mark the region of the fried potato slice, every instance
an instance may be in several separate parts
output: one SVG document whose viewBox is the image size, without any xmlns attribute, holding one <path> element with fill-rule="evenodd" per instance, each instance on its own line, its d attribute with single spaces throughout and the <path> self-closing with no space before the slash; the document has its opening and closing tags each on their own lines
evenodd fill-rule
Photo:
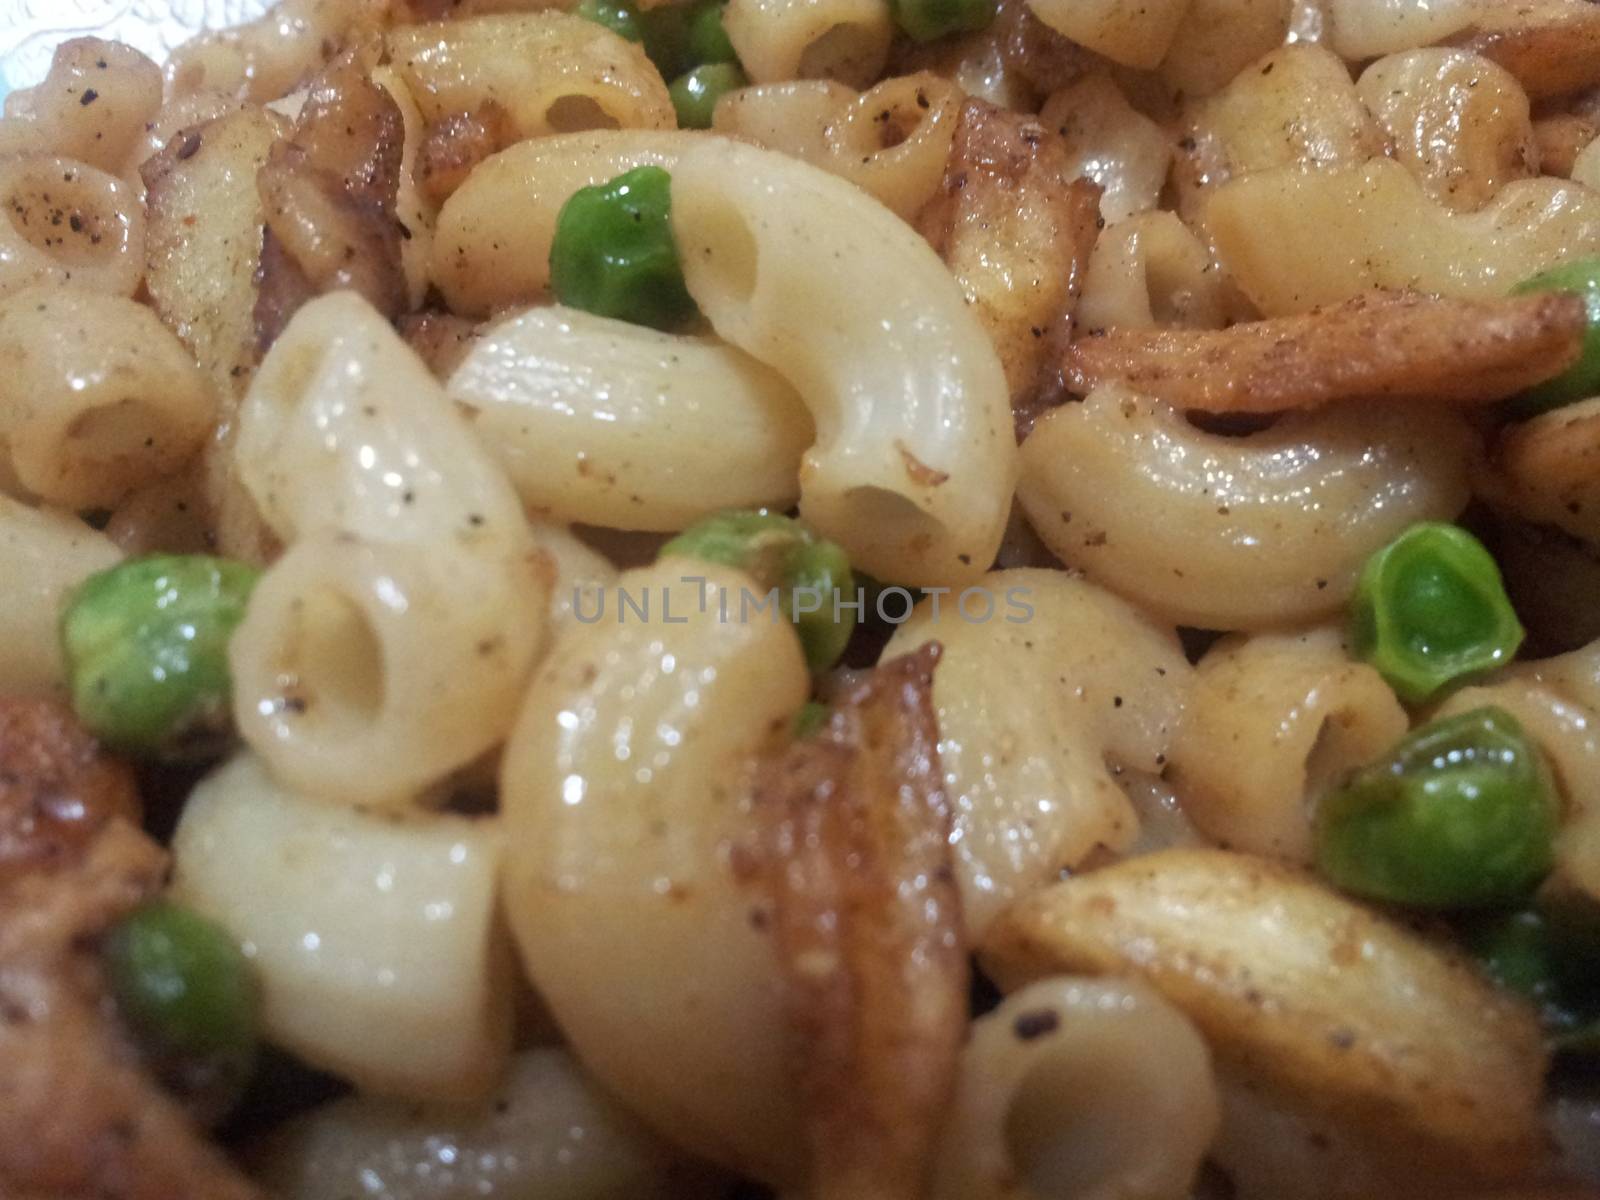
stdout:
<svg viewBox="0 0 1600 1200">
<path fill-rule="evenodd" d="M 1378 292 L 1305 314 L 1240 324 L 1221 331 L 1174 329 L 1113 330 L 1073 342 L 1065 353 L 1064 372 L 1068 388 L 1082 396 L 1105 384 L 1119 383 L 1182 408 L 1216 412 L 1266 413 L 1311 408 L 1346 399 L 1389 398 L 1471 406 L 1496 402 L 1561 373 L 1579 356 L 1586 320 L 1583 304 L 1574 294 L 1553 293 L 1486 301 L 1463 300 L 1400 292 Z"/>
<path fill-rule="evenodd" d="M 982 100 L 970 99 L 962 108 L 941 187 L 918 217 L 918 227 L 949 267 L 999 353 L 1021 430 L 1031 426 L 1052 346 L 1064 343 L 1097 233 L 1100 187 L 1075 176 L 1062 137 L 1033 117 L 1000 109 Z"/>
<path fill-rule="evenodd" d="M 819 1200 L 907 1200 L 924 1194 L 935 1140 L 954 1088 L 957 1056 L 966 1031 L 967 964 L 949 844 L 951 816 L 943 789 L 931 684 L 940 649 L 931 643 L 880 666 L 841 700 L 825 728 L 768 765 L 757 795 L 758 812 L 765 816 L 764 860 L 773 894 L 773 927 L 785 978 L 812 1168 L 811 1196 Z"/>
<path fill-rule="evenodd" d="M 1208 1039 L 1221 1067 L 1292 1099 L 1305 1113 L 1361 1133 L 1392 1160 L 1495 1180 L 1520 1178 L 1537 1160 L 1542 1146 L 1539 1106 L 1545 1062 L 1535 1016 L 1450 955 L 1289 868 L 1218 849 L 1180 849 L 1144 856 L 1058 884 L 1020 903 L 991 929 L 981 957 L 991 976 L 1006 990 L 1061 971 L 1139 975 L 1191 1018 Z"/>
</svg>

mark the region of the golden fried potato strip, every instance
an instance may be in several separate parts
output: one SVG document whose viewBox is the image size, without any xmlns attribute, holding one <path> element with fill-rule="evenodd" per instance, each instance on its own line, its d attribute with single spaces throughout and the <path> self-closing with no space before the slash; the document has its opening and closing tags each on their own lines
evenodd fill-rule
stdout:
<svg viewBox="0 0 1600 1200">
<path fill-rule="evenodd" d="M 1578 358 L 1586 321 L 1582 303 L 1573 295 L 1555 293 L 1490 301 L 1473 301 L 1394 292 L 1378 292 L 1309 313 L 1242 324 L 1220 331 L 1176 329 L 1111 330 L 1073 342 L 1065 353 L 1064 372 L 1069 389 L 1083 396 L 1104 384 L 1119 383 L 1182 408 L 1213 412 L 1262 413 L 1311 408 L 1346 399 L 1390 398 L 1469 406 L 1493 403 L 1558 374 Z"/>
<path fill-rule="evenodd" d="M 933 643 L 880 666 L 837 705 L 828 725 L 768 766 L 756 800 L 767 820 L 763 854 L 773 894 L 774 933 L 785 975 L 812 1165 L 811 1196 L 817 1200 L 904 1200 L 925 1194 L 935 1138 L 951 1096 L 967 1015 L 967 963 L 949 845 L 951 818 L 944 792 L 931 684 L 940 647 Z"/>
</svg>

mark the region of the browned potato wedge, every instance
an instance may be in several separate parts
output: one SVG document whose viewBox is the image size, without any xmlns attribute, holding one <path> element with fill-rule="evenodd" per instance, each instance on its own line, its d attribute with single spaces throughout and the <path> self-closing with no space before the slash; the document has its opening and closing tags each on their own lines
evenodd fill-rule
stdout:
<svg viewBox="0 0 1600 1200">
<path fill-rule="evenodd" d="M 1222 331 L 1171 329 L 1113 330 L 1073 342 L 1065 354 L 1064 372 L 1070 390 L 1085 395 L 1102 384 L 1120 383 L 1183 408 L 1217 412 L 1270 412 L 1317 407 L 1337 400 L 1382 397 L 1469 406 L 1498 401 L 1561 373 L 1578 357 L 1587 318 L 1578 297 L 1560 292 L 1490 301 L 1462 300 L 1383 291 L 1309 313 L 1237 325 Z"/>
<path fill-rule="evenodd" d="M 258 562 L 269 558 L 276 549 L 251 500 L 232 473 L 231 458 L 224 450 L 231 442 L 233 413 L 260 359 L 254 315 L 264 222 L 256 178 L 274 143 L 290 131 L 288 120 L 262 108 L 247 107 L 177 134 L 141 169 L 148 191 L 149 217 L 147 287 L 158 315 L 177 334 L 215 384 L 222 408 L 217 435 L 203 457 L 202 471 L 218 547 L 227 554 Z"/>
<path fill-rule="evenodd" d="M 1600 7 L 1586 0 L 1525 0 L 1521 2 L 1485 5 L 1475 25 L 1454 41 L 1499 63 L 1517 77 L 1530 97 L 1535 99 L 1569 94 L 1600 83 Z"/>
<path fill-rule="evenodd" d="M 1306 1113 L 1363 1134 L 1390 1157 L 1424 1168 L 1461 1169 L 1487 1181 L 1521 1178 L 1537 1162 L 1543 1145 L 1539 1109 L 1545 1061 L 1534 1015 L 1478 977 L 1470 966 L 1289 868 L 1217 849 L 1180 849 L 1144 856 L 1055 885 L 1020 903 L 992 928 L 982 954 L 987 970 L 1005 990 L 1055 973 L 1137 974 L 1189 1016 L 1210 1042 L 1221 1068 L 1290 1099 Z"/>
<path fill-rule="evenodd" d="M 1063 138 L 1033 117 L 1004 110 L 972 98 L 963 106 L 941 186 L 918 218 L 918 227 L 944 259 L 998 350 L 1021 429 L 1030 427 L 1043 370 L 1047 368 L 1051 346 L 1064 343 L 1096 235 L 1100 189 L 1071 170 Z"/>
<path fill-rule="evenodd" d="M 1494 473 L 1484 482 L 1489 500 L 1534 523 L 1552 525 L 1590 543 L 1600 545 L 1600 399 L 1592 399 L 1552 411 L 1506 429 L 1493 450 Z"/>
<path fill-rule="evenodd" d="M 255 180 L 274 142 L 289 132 L 287 120 L 262 108 L 249 107 L 179 133 L 141 169 L 148 191 L 149 228 L 147 286 L 156 311 L 191 351 L 225 398 L 241 394 L 258 358 L 253 314 L 264 218 Z"/>
</svg>

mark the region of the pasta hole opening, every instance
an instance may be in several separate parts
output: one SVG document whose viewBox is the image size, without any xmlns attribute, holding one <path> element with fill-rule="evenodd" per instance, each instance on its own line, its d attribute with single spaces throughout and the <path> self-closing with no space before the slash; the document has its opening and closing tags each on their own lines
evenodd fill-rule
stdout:
<svg viewBox="0 0 1600 1200">
<path fill-rule="evenodd" d="M 387 683 L 382 642 L 361 607 L 331 588 L 319 588 L 302 598 L 292 655 L 293 673 L 298 683 L 297 690 L 311 719 L 363 726 L 377 722 L 384 706 Z"/>
<path fill-rule="evenodd" d="M 831 534 L 845 543 L 853 558 L 870 556 L 908 564 L 926 560 L 935 555 L 954 554 L 955 550 L 949 547 L 949 532 L 943 523 L 928 514 L 907 496 L 885 488 L 859 487 L 846 492 L 840 528 Z M 990 565 L 986 562 L 967 564 L 982 569 Z M 884 536 L 892 533 L 893 541 Z"/>
<path fill-rule="evenodd" d="M 558 98 L 549 105 L 545 113 L 545 119 L 552 133 L 569 133 L 596 130 L 616 130 L 621 128 L 620 122 L 613 117 L 592 97 L 585 95 L 566 95 Z"/>
<path fill-rule="evenodd" d="M 1076 1200 L 1139 1193 L 1137 1174 L 1162 1132 L 1141 1119 L 1143 1114 L 1161 1111 L 1160 1082 L 1138 1064 L 1130 1064 L 1128 1045 L 1077 1046 L 1069 1053 L 1048 1054 L 1020 1080 L 1006 1113 L 1003 1135 L 1012 1166 L 1028 1192 L 1045 1200 Z"/>
<path fill-rule="evenodd" d="M 747 223 L 745 215 L 736 205 L 717 199 L 701 198 L 696 205 L 696 227 L 702 230 L 715 232 L 715 239 L 706 239 L 706 253 L 685 256 L 686 277 L 703 308 L 749 305 L 755 297 L 759 279 L 759 246 Z"/>
<path fill-rule="evenodd" d="M 1393 731 L 1360 708 L 1351 707 L 1337 710 L 1324 719 L 1308 752 L 1304 769 L 1305 785 L 1304 794 L 1313 806 L 1329 791 L 1340 784 L 1354 771 L 1366 765 L 1387 749 L 1393 740 Z"/>
</svg>

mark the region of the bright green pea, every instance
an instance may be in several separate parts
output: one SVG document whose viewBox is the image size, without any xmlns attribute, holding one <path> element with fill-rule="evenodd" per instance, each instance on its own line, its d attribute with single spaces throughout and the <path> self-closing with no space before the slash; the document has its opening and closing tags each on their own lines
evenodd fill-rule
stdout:
<svg viewBox="0 0 1600 1200">
<path fill-rule="evenodd" d="M 1363 769 L 1321 801 L 1315 824 L 1315 859 L 1322 873 L 1341 888 L 1364 897 L 1424 908 L 1470 908 L 1514 903 L 1526 897 L 1549 871 L 1559 814 L 1558 799 L 1544 759 L 1509 712 L 1487 706 L 1428 725 L 1403 739 L 1387 758 Z"/>
<path fill-rule="evenodd" d="M 669 91 L 681 127 L 693 129 L 710 129 L 717 101 L 728 92 L 744 87 L 748 81 L 740 67 L 732 63 L 718 63 L 698 67 L 681 76 L 671 84 Z"/>
<path fill-rule="evenodd" d="M 604 316 L 664 330 L 678 328 L 696 316 L 698 311 L 686 288 L 670 223 L 670 174 L 658 166 L 640 166 L 602 184 L 577 190 L 559 211 L 550 254 L 551 283 L 556 298 L 564 304 Z"/>
<path fill-rule="evenodd" d="M 110 929 L 101 944 L 107 980 L 120 1011 L 166 1074 L 232 1101 L 248 1080 L 256 1058 L 259 1039 L 259 991 L 253 971 L 235 941 L 220 927 L 187 909 L 166 901 L 153 901 L 128 914 Z"/>
<path fill-rule="evenodd" d="M 798 520 L 764 510 L 740 510 L 720 514 L 704 519 L 662 546 L 661 555 L 693 558 L 739 568 L 752 576 L 760 588 L 776 590 L 780 611 L 793 621 L 812 671 L 825 670 L 841 656 L 855 625 L 855 610 L 835 606 L 840 591 L 853 602 L 855 587 L 847 555 L 836 543 L 820 538 Z"/>
<path fill-rule="evenodd" d="M 688 50 L 694 66 L 722 63 L 737 63 L 737 54 L 727 33 L 723 19 L 727 0 L 703 0 L 689 8 L 686 20 Z"/>
<path fill-rule="evenodd" d="M 622 0 L 581 0 L 573 10 L 574 14 L 603 26 L 629 41 L 637 43 L 642 42 L 643 38 L 640 22 L 640 15 L 634 5 Z"/>
<path fill-rule="evenodd" d="M 892 0 L 892 14 L 899 28 L 916 41 L 927 42 L 955 33 L 979 31 L 987 27 L 994 18 L 996 9 L 994 0 Z"/>
<path fill-rule="evenodd" d="M 1575 292 L 1583 301 L 1587 311 L 1587 327 L 1579 359 L 1562 374 L 1531 389 L 1511 402 L 1508 410 L 1516 417 L 1528 417 L 1581 400 L 1600 395 L 1600 258 L 1590 258 L 1569 263 L 1538 274 L 1513 289 L 1513 294 L 1562 291 Z"/>
<path fill-rule="evenodd" d="M 87 728 L 110 744 L 145 752 L 181 749 L 190 739 L 202 739 L 227 725 L 231 685 L 226 649 L 260 573 L 254 567 L 224 559 L 196 555 L 149 557 L 131 560 L 88 578 L 69 599 L 59 628 L 76 712 Z"/>
<path fill-rule="evenodd" d="M 1452 682 L 1509 663 L 1525 636 L 1493 558 L 1478 540 L 1457 526 L 1431 522 L 1414 525 L 1368 560 L 1360 577 L 1351 608 L 1351 632 L 1354 654 L 1374 665 L 1400 697 L 1410 703 L 1421 703 Z"/>
<path fill-rule="evenodd" d="M 797 740 L 807 738 L 821 729 L 828 721 L 830 714 L 828 706 L 816 701 L 808 701 L 802 707 L 796 716 L 794 724 L 794 735 Z"/>
</svg>

